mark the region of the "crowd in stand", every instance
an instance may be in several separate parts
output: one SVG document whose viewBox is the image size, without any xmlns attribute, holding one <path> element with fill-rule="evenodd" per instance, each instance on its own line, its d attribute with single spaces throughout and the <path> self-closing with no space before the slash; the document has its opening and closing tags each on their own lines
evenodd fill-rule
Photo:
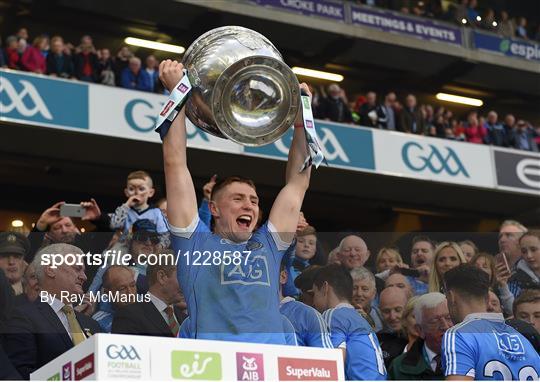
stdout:
<svg viewBox="0 0 540 382">
<path fill-rule="evenodd" d="M 354 124 L 381 129 L 467 142 L 493 145 L 501 147 L 511 147 L 522 150 L 538 152 L 540 145 L 540 126 L 534 127 L 529 121 L 518 119 L 512 114 L 507 114 L 502 121 L 495 110 L 488 111 L 486 115 L 482 115 L 480 110 L 475 110 L 468 113 L 464 122 L 455 116 L 452 111 L 442 106 L 427 104 L 419 105 L 414 94 L 408 94 L 402 104 L 398 99 L 395 93 L 391 91 L 385 94 L 383 100 L 379 101 L 376 92 L 370 91 L 365 96 L 361 95 L 352 101 L 348 99 L 345 91 L 336 84 L 331 84 L 326 88 L 314 89 L 313 108 L 315 118 L 344 123 Z"/>
<path fill-rule="evenodd" d="M 502 120 L 495 111 L 489 111 L 485 116 L 479 111 L 471 111 L 463 120 L 453 115 L 452 111 L 440 105 L 418 105 L 414 94 L 409 94 L 401 103 L 394 92 L 387 93 L 381 101 L 377 99 L 377 94 L 371 91 L 364 95 L 360 95 L 354 100 L 348 100 L 344 90 L 336 84 L 331 84 L 327 89 L 321 88 L 319 93 L 315 88 L 314 107 L 315 117 L 341 123 L 350 123 L 371 127 L 468 142 L 489 144 L 537 152 L 540 142 L 540 126 L 535 127 L 529 122 L 508 113 Z M 34 38 L 32 45 L 28 45 L 29 38 L 27 28 L 21 28 L 15 35 L 7 37 L 4 50 L 0 52 L 0 67 L 26 71 L 58 77 L 163 94 L 167 92 L 158 79 L 158 70 L 159 62 L 154 55 L 147 56 L 143 66 L 141 59 L 133 54 L 127 46 L 123 46 L 113 58 L 108 48 L 96 49 L 90 36 L 83 36 L 78 47 L 66 42 L 59 36 L 50 37 L 43 35 Z"/>
<path fill-rule="evenodd" d="M 407 14 L 411 14 L 420 17 L 426 17 L 456 23 L 460 25 L 492 32 L 507 38 L 517 38 L 540 41 L 540 25 L 530 25 L 527 20 L 523 15 L 515 15 L 512 18 L 507 11 L 503 9 L 494 10 L 493 8 L 489 8 L 479 9 L 477 0 L 458 0 L 452 1 L 430 0 L 349 0 L 356 3 L 389 9 Z"/>
<path fill-rule="evenodd" d="M 344 234 L 339 242 L 323 243 L 334 250 L 325 253 L 315 228 L 302 213 L 297 224 L 296 239 L 286 251 L 281 264 L 279 279 L 281 294 L 280 312 L 292 325 L 292 339 L 287 344 L 330 348 L 346 342 L 346 375 L 348 379 L 445 379 L 441 355 L 443 335 L 457 323 L 455 306 L 476 298 L 479 305 L 485 302 L 485 311 L 495 314 L 526 337 L 527 361 L 540 366 L 540 358 L 533 348 L 540 352 L 540 233 L 530 231 L 517 221 L 507 220 L 500 225 L 497 254 L 482 252 L 473 241 L 435 243 L 429 236 L 416 236 L 411 240 L 409 253 L 402 253 L 389 242 L 384 248 L 369 248 L 360 234 Z M 94 199 L 80 203 L 86 209 L 82 220 L 93 222 L 97 231 L 81 233 L 74 219 L 60 215 L 61 201 L 43 211 L 30 233 L 3 232 L 0 236 L 0 379 L 28 378 L 29 374 L 93 334 L 99 332 L 175 337 L 191 337 L 186 328 L 191 316 L 181 291 L 175 262 L 166 261 L 150 265 L 144 262 L 151 254 L 172 255 L 167 218 L 167 200 L 161 199 L 154 207 L 149 204 L 155 192 L 151 178 L 145 171 L 135 171 L 127 177 L 124 202 L 113 212 L 104 214 Z M 65 258 L 71 253 L 111 253 L 132 254 L 128 265 L 87 266 L 63 263 L 54 268 L 44 261 L 46 254 L 53 253 Z M 218 188 L 226 187 L 228 180 L 217 181 L 214 175 L 204 187 L 198 214 L 200 220 L 210 227 L 217 211 L 211 205 Z M 90 298 L 90 291 L 120 295 L 118 301 L 97 303 Z M 83 300 L 69 304 L 57 297 L 63 291 L 84 296 Z M 475 283 L 485 288 L 486 299 L 463 286 Z M 373 333 L 372 342 L 362 343 L 359 333 Z M 447 302 L 450 288 L 460 296 L 457 301 Z M 380 345 L 371 360 L 365 348 Z M 336 340 L 335 333 L 341 330 L 354 332 L 341 334 L 344 338 Z M 44 292 L 50 301 L 42 302 Z M 258 303 L 246 300 L 249 307 Z M 192 277 L 184 272 L 179 277 Z M 208 308 L 200 307 L 199 315 Z"/>
</svg>

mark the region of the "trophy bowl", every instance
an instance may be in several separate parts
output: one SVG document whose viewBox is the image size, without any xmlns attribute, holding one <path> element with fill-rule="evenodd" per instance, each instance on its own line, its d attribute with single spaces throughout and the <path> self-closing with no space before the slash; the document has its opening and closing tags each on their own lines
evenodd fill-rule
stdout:
<svg viewBox="0 0 540 382">
<path fill-rule="evenodd" d="M 272 143 L 284 134 L 293 125 L 300 106 L 300 96 L 298 80 L 293 72 L 283 61 L 281 54 L 269 40 L 255 31 L 237 26 L 225 26 L 208 31 L 193 42 L 184 55 L 183 63 L 192 86 L 191 94 L 186 104 L 186 115 L 193 124 L 206 132 L 216 136 L 228 139 L 245 146 L 259 146 Z"/>
</svg>

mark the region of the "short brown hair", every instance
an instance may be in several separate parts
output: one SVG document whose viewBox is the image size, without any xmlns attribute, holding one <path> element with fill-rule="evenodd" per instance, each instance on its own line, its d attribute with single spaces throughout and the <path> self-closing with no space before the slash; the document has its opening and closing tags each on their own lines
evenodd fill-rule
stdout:
<svg viewBox="0 0 540 382">
<path fill-rule="evenodd" d="M 535 231 L 530 231 L 524 232 L 522 236 L 520 237 L 519 241 L 520 243 L 522 239 L 527 236 L 530 236 L 538 238 L 540 241 L 540 231 L 534 230 Z"/>
<path fill-rule="evenodd" d="M 485 252 L 479 252 L 473 256 L 469 262 L 471 264 L 475 266 L 478 259 L 483 258 L 485 258 L 488 263 L 491 270 L 492 274 L 490 277 L 490 283 L 492 288 L 496 288 L 497 285 L 496 270 L 495 258 L 490 254 Z"/>
<path fill-rule="evenodd" d="M 240 183 L 244 183 L 248 185 L 256 191 L 256 187 L 253 181 L 250 179 L 238 176 L 231 176 L 217 181 L 212 190 L 210 200 L 214 200 L 216 195 L 228 185 L 236 182 Z"/>
<path fill-rule="evenodd" d="M 127 181 L 135 179 L 139 179 L 146 180 L 148 179 L 149 182 L 151 187 L 153 187 L 153 181 L 151 177 L 148 172 L 141 170 L 137 170 L 139 171 L 135 171 L 128 174 Z"/>
<path fill-rule="evenodd" d="M 534 289 L 526 289 L 528 290 L 523 290 L 521 294 L 514 300 L 513 307 L 513 311 L 515 315 L 517 311 L 517 308 L 520 304 L 540 302 L 540 290 Z"/>
<path fill-rule="evenodd" d="M 310 235 L 315 235 L 315 237 L 317 233 L 315 228 L 313 226 L 307 225 L 303 230 L 299 231 L 297 231 L 297 237 L 300 237 Z"/>
<path fill-rule="evenodd" d="M 166 275 L 170 277 L 172 273 L 176 272 L 176 265 L 172 264 L 167 264 L 167 262 L 164 264 L 148 265 L 146 273 L 148 284 L 150 286 L 154 285 L 157 281 L 158 277 L 158 272 L 161 271 L 165 272 Z"/>
</svg>

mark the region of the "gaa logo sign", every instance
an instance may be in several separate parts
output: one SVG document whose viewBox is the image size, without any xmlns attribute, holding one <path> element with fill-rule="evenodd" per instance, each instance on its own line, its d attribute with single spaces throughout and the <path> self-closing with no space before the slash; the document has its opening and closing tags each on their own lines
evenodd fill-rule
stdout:
<svg viewBox="0 0 540 382">
<path fill-rule="evenodd" d="M 109 358 L 115 360 L 128 360 L 130 361 L 141 360 L 140 356 L 136 350 L 133 346 L 116 345 L 112 344 L 114 345 L 109 345 L 106 349 L 106 353 Z"/>
<path fill-rule="evenodd" d="M 4 76 L 0 76 L 0 109 L 4 115 L 15 111 L 21 115 L 21 116 L 29 118 L 38 115 L 47 120 L 52 120 L 53 118 L 46 104 L 33 84 L 27 80 L 19 79 L 19 87 L 22 86 L 21 90 L 17 91 L 15 86 Z M 7 100 L 7 104 L 3 102 Z"/>
<path fill-rule="evenodd" d="M 427 170 L 434 174 L 438 175 L 442 173 L 452 176 L 457 176 L 461 174 L 469 179 L 471 177 L 455 151 L 449 147 L 444 147 L 445 151 L 441 151 L 435 146 L 430 144 L 425 147 L 416 142 L 407 142 L 402 149 L 402 160 L 409 169 L 416 172 L 422 172 Z"/>
</svg>

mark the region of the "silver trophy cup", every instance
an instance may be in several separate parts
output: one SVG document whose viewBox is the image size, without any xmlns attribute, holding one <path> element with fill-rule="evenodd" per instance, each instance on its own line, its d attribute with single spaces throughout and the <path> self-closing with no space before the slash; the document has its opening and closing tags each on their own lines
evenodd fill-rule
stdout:
<svg viewBox="0 0 540 382">
<path fill-rule="evenodd" d="M 253 30 L 236 26 L 226 26 L 211 30 L 195 40 L 185 53 L 183 63 L 192 86 L 191 94 L 186 105 L 186 115 L 194 125 L 213 135 L 231 140 L 246 146 L 259 146 L 274 142 L 288 130 L 294 122 L 300 106 L 300 96 L 298 80 L 293 72 L 283 61 L 281 54 L 269 40 Z"/>
</svg>

